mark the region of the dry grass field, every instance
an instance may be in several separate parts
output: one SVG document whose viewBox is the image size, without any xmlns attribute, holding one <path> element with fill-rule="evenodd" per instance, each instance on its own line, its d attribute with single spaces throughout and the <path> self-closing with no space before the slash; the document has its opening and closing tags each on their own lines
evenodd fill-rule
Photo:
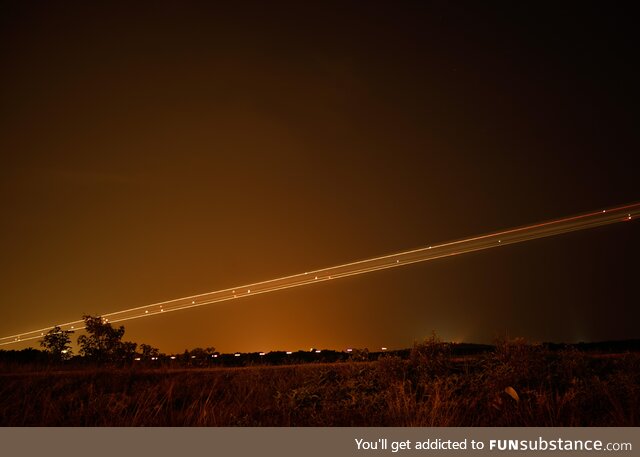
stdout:
<svg viewBox="0 0 640 457">
<path fill-rule="evenodd" d="M 640 354 L 632 353 L 608 356 L 595 356 L 574 350 L 554 351 L 516 341 L 497 345 L 493 352 L 463 359 L 452 358 L 449 344 L 429 341 L 415 346 L 405 360 L 396 356 L 384 356 L 375 361 L 252 367 L 191 369 L 102 368 L 75 370 L 48 369 L 30 372 L 3 372 L 0 376 L 0 426 L 640 426 Z"/>
</svg>

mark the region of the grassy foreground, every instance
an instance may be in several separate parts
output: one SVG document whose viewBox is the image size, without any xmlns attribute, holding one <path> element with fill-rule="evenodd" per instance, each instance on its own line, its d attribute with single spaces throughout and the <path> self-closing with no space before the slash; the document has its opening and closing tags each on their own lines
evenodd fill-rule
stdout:
<svg viewBox="0 0 640 457">
<path fill-rule="evenodd" d="M 634 353 L 611 356 L 594 356 L 574 350 L 552 352 L 542 347 L 516 343 L 498 345 L 492 353 L 460 360 L 452 357 L 447 344 L 431 342 L 415 346 L 407 359 L 387 355 L 376 361 L 236 368 L 167 370 L 133 369 L 87 369 L 79 371 L 42 371 L 33 373 L 4 373 L 0 375 L 0 426 L 640 426 L 640 354 Z"/>
</svg>

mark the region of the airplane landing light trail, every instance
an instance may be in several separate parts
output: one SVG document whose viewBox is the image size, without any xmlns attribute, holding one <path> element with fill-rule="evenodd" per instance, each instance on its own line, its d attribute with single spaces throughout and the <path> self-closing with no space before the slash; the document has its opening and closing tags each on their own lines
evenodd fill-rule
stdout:
<svg viewBox="0 0 640 457">
<path fill-rule="evenodd" d="M 296 287 L 427 261 L 531 240 L 631 220 L 640 217 L 640 203 L 633 204 L 506 230 L 445 243 L 435 244 L 421 248 L 344 264 L 274 279 L 147 305 L 101 315 L 104 322 L 114 323 L 152 316 L 168 312 L 182 310 L 245 297 Z M 40 338 L 56 325 L 0 338 L 0 346 Z M 84 321 L 78 320 L 57 325 L 63 330 L 80 330 L 84 328 Z"/>
</svg>

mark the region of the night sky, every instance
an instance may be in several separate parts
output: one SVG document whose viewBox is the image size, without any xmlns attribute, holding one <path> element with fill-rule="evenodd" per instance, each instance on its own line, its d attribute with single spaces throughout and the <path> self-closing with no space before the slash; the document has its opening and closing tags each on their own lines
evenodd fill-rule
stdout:
<svg viewBox="0 0 640 457">
<path fill-rule="evenodd" d="M 550 2 L 77 2 L 0 2 L 0 337 L 81 318 L 281 276 L 640 200 L 638 173 L 631 160 L 638 155 L 638 26 L 624 3 Z M 632 222 L 554 237 L 125 323 L 127 340 L 149 343 L 168 353 L 206 345 L 225 352 L 360 347 L 403 348 L 436 332 L 445 341 L 491 342 L 499 334 L 539 341 L 591 341 L 640 337 L 637 287 L 640 225 Z"/>
</svg>

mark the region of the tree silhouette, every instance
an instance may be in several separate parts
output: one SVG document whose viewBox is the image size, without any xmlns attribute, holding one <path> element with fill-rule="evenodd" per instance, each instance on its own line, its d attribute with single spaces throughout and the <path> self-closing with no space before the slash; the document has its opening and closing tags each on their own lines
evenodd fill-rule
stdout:
<svg viewBox="0 0 640 457">
<path fill-rule="evenodd" d="M 135 353 L 137 345 L 136 343 L 122 341 L 125 332 L 124 325 L 116 328 L 101 318 L 88 315 L 83 315 L 87 335 L 82 335 L 78 337 L 78 343 L 80 346 L 80 354 L 99 363 L 121 361 L 131 359 Z"/>
<path fill-rule="evenodd" d="M 160 353 L 159 349 L 155 348 L 150 345 L 143 343 L 140 346 L 141 354 L 143 359 L 150 359 L 153 357 L 158 357 Z"/>
<path fill-rule="evenodd" d="M 215 347 L 210 347 L 204 348 L 198 347 L 191 350 L 186 350 L 179 358 L 180 362 L 186 363 L 192 366 L 203 366 L 207 365 L 211 362 L 212 356 L 215 352 Z"/>
<path fill-rule="evenodd" d="M 136 351 L 137 347 L 137 343 L 133 342 L 125 341 L 126 342 L 121 342 L 118 348 L 117 353 L 116 359 L 123 361 L 129 361 L 133 359 L 137 355 Z"/>
<path fill-rule="evenodd" d="M 58 325 L 47 332 L 42 340 L 40 340 L 40 346 L 44 348 L 52 356 L 55 361 L 61 361 L 69 359 L 72 354 L 70 343 L 71 341 L 69 335 L 74 332 L 70 331 L 62 330 Z"/>
</svg>

